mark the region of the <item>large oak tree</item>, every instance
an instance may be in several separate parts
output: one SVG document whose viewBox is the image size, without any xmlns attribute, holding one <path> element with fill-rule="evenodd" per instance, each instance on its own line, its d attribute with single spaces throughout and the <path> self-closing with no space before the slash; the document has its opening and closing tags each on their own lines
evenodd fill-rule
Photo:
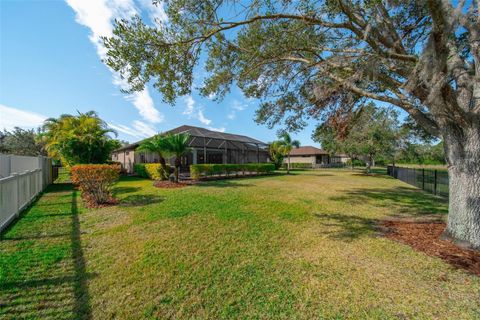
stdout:
<svg viewBox="0 0 480 320">
<path fill-rule="evenodd" d="M 480 249 L 480 21 L 477 0 L 374 0 L 224 1 L 172 0 L 166 3 L 168 22 L 152 26 L 145 23 L 138 17 L 130 21 L 117 21 L 113 39 L 104 39 L 108 52 L 107 64 L 126 78 L 132 91 L 141 90 L 147 82 L 152 82 L 167 102 L 173 102 L 176 97 L 191 92 L 195 66 L 206 56 L 205 70 L 209 73 L 200 92 L 206 95 L 214 92 L 221 99 L 235 83 L 241 88 L 246 96 L 262 99 L 262 103 L 257 113 L 257 121 L 271 126 L 282 124 L 288 129 L 300 129 L 308 118 L 337 117 L 341 119 L 368 99 L 384 102 L 405 110 L 423 129 L 444 139 L 450 178 L 450 199 L 447 235 Z"/>
</svg>

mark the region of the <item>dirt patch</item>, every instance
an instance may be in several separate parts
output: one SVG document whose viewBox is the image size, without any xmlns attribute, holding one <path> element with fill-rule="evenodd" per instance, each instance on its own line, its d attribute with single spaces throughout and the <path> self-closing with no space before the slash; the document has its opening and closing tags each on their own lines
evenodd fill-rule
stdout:
<svg viewBox="0 0 480 320">
<path fill-rule="evenodd" d="M 442 259 L 455 267 L 460 268 L 477 275 L 480 276 L 480 252 L 473 250 L 466 249 L 456 246 L 452 241 L 441 239 L 442 234 L 446 226 L 444 222 L 440 221 L 423 221 L 401 220 L 385 221 L 381 224 L 385 231 L 386 237 L 409 245 L 415 249 L 423 252 L 428 255 L 438 257 Z"/>
<path fill-rule="evenodd" d="M 153 183 L 154 187 L 161 188 L 166 188 L 170 189 L 175 188 L 181 188 L 194 184 L 194 182 L 190 181 L 183 181 L 176 183 L 169 181 L 162 181 L 158 180 Z"/>
</svg>

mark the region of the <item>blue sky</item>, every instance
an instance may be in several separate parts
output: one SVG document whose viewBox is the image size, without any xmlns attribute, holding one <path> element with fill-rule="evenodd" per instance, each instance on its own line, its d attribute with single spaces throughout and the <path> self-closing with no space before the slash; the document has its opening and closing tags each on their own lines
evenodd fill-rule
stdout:
<svg viewBox="0 0 480 320">
<path fill-rule="evenodd" d="M 162 102 L 160 94 L 150 87 L 144 91 L 133 95 L 120 93 L 121 80 L 100 61 L 105 51 L 98 37 L 110 34 L 112 18 L 124 18 L 139 12 L 145 19 L 157 18 L 164 19 L 162 8 L 153 7 L 150 0 L 76 0 L 26 1 L 0 0 L 0 129 L 10 129 L 16 126 L 27 128 L 36 127 L 47 117 L 57 117 L 61 114 L 94 110 L 119 133 L 119 138 L 132 142 L 153 134 L 184 124 L 206 127 L 227 132 L 247 135 L 267 142 L 275 139 L 277 128 L 271 130 L 264 126 L 258 125 L 252 120 L 259 101 L 245 99 L 236 86 L 225 99 L 218 103 L 202 97 L 194 91 L 191 96 L 181 97 L 173 107 Z M 315 145 L 310 136 L 315 125 L 313 120 L 309 127 L 294 136 L 304 145 Z"/>
</svg>

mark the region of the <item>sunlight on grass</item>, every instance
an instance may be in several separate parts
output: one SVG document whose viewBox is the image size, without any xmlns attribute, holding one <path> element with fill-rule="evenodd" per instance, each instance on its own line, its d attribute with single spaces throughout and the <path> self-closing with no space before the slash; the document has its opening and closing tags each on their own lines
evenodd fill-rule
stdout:
<svg viewBox="0 0 480 320">
<path fill-rule="evenodd" d="M 180 189 L 156 189 L 151 181 L 132 177 L 124 178 L 116 185 L 115 196 L 121 200 L 118 206 L 91 210 L 83 209 L 77 194 L 67 187 L 51 188 L 2 238 L 0 245 L 1 314 L 9 318 L 28 316 L 56 315 L 60 318 L 160 318 L 242 318 L 283 319 L 300 318 L 355 319 L 362 318 L 391 319 L 406 318 L 479 318 L 480 281 L 477 277 L 455 269 L 442 261 L 415 251 L 409 247 L 378 236 L 376 224 L 379 219 L 396 216 L 447 215 L 446 201 L 422 192 L 395 179 L 377 175 L 367 176 L 358 171 L 341 170 L 298 171 L 293 174 L 208 182 Z"/>
</svg>

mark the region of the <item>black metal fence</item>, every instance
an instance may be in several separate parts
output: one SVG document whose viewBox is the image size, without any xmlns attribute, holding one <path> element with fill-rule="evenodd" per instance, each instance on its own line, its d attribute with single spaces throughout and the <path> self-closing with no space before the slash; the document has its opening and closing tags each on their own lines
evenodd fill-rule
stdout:
<svg viewBox="0 0 480 320">
<path fill-rule="evenodd" d="M 387 174 L 402 181 L 439 196 L 448 197 L 449 191 L 449 184 L 448 171 L 446 170 L 427 169 L 419 168 L 408 168 L 393 166 L 387 166 Z"/>
</svg>

